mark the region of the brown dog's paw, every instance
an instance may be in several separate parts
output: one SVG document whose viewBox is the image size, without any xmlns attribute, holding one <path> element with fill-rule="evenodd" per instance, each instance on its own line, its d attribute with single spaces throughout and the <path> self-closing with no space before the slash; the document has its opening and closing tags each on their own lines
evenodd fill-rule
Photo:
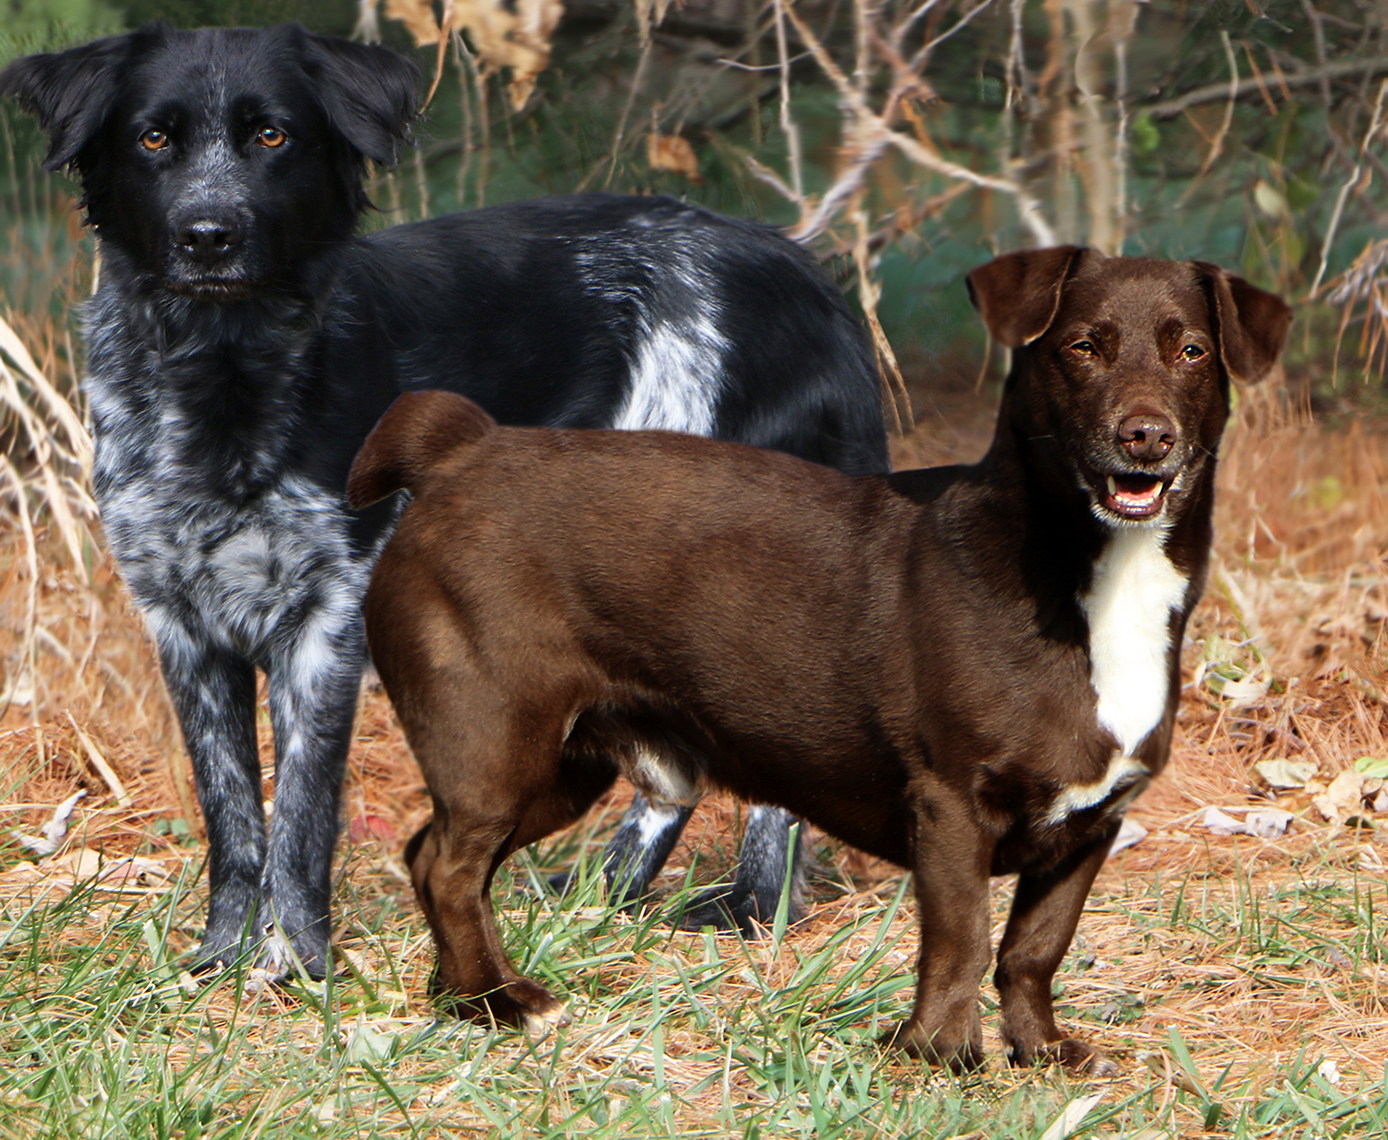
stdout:
<svg viewBox="0 0 1388 1140">
<path fill-rule="evenodd" d="M 1066 1038 L 1033 1048 L 1014 1043 L 1008 1051 L 1009 1062 L 1018 1066 L 1059 1064 L 1073 1074 L 1102 1079 L 1117 1077 L 1122 1072 L 1118 1064 L 1104 1053 L 1078 1039 Z"/>
<path fill-rule="evenodd" d="M 952 1042 L 944 1032 L 927 1033 L 914 1023 L 907 1020 L 886 1033 L 878 1041 L 883 1048 L 901 1049 L 911 1056 L 923 1060 L 933 1067 L 946 1069 L 961 1074 L 980 1069 L 984 1063 L 984 1054 L 980 1043 L 975 1041 Z"/>
<path fill-rule="evenodd" d="M 544 987 L 528 979 L 520 978 L 483 995 L 464 995 L 445 985 L 436 985 L 434 995 L 440 1008 L 454 1016 L 519 1028 L 538 1040 L 554 1029 L 568 1025 L 571 1020 L 563 1003 Z"/>
</svg>

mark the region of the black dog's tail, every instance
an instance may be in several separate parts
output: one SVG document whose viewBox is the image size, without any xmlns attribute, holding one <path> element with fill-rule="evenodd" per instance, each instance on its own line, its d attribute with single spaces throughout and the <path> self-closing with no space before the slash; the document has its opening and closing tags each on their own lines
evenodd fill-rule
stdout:
<svg viewBox="0 0 1388 1140">
<path fill-rule="evenodd" d="M 435 389 L 401 394 L 377 423 L 356 456 L 347 483 L 347 497 L 350 507 L 362 508 L 402 489 L 407 489 L 438 460 L 458 446 L 478 440 L 496 427 L 495 421 L 475 403 L 455 394 Z"/>
</svg>

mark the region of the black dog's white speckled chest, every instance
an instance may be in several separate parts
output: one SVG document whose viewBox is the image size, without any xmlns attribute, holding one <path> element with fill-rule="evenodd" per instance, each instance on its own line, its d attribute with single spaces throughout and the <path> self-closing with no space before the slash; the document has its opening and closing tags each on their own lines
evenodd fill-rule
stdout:
<svg viewBox="0 0 1388 1140">
<path fill-rule="evenodd" d="M 285 337 L 275 347 L 228 343 L 171 343 L 161 314 L 131 306 L 122 298 L 100 293 L 88 310 L 89 372 L 87 384 L 96 430 L 94 484 L 107 535 L 123 573 L 162 642 L 188 636 L 209 640 L 265 667 L 291 645 L 316 611 L 350 621 L 365 586 L 382 532 L 363 543 L 340 496 L 297 469 L 289 434 L 295 419 L 295 384 L 309 336 Z M 256 432 L 228 443 L 227 419 L 245 410 L 255 414 Z M 221 410 L 212 388 L 219 383 L 230 389 L 238 408 Z"/>
</svg>

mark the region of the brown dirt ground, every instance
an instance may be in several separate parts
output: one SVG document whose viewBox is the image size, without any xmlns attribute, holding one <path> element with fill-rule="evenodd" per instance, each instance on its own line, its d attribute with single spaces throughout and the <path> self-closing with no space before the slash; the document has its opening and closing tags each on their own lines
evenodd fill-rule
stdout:
<svg viewBox="0 0 1388 1140">
<path fill-rule="evenodd" d="M 1138 954 L 1130 943 L 1142 913 L 1159 914 L 1151 883 L 1185 878 L 1236 906 L 1238 876 L 1272 886 L 1316 875 L 1358 876 L 1383 884 L 1388 816 L 1365 803 L 1358 815 L 1374 826 L 1355 831 L 1323 818 L 1313 799 L 1360 756 L 1388 757 L 1385 658 L 1388 436 L 1381 423 L 1352 415 L 1316 424 L 1288 411 L 1279 388 L 1245 393 L 1225 441 L 1214 574 L 1191 624 L 1185 658 L 1188 682 L 1211 648 L 1274 682 L 1267 694 L 1237 706 L 1198 683 L 1187 686 L 1169 770 L 1131 811 L 1150 834 L 1104 869 L 1079 937 L 1099 957 L 1124 954 L 1124 987 L 1147 995 L 1145 1011 L 1122 1029 L 1131 1040 L 1159 1049 L 1170 1026 L 1208 1053 L 1214 1073 L 1231 1061 L 1250 1073 L 1317 1041 L 1358 1063 L 1370 1082 L 1388 1060 L 1388 1021 L 1379 966 L 1334 958 L 1269 1003 L 1237 947 L 1176 932 Z M 196 821 L 190 779 L 158 679 L 153 653 L 107 557 L 92 553 L 90 579 L 75 567 L 54 529 L 40 529 L 32 548 L 41 572 L 33 594 L 28 541 L 9 508 L 0 515 L 0 690 L 14 697 L 0 715 L 0 774 L 9 780 L 0 799 L 0 830 L 35 833 L 57 804 L 81 788 L 89 794 L 75 816 L 82 844 L 113 856 L 136 853 L 165 862 L 197 857 L 197 848 L 150 830 L 156 820 Z M 356 868 L 388 869 L 404 840 L 428 814 L 422 784 L 380 691 L 366 686 L 344 809 Z M 994 399 L 964 387 L 936 394 L 913 432 L 894 446 L 898 466 L 975 459 L 990 436 Z M 877 904 L 874 890 L 899 873 L 853 852 L 820 843 L 837 879 L 858 889 L 820 889 L 810 920 L 786 945 L 817 946 L 837 928 L 847 908 Z M 666 875 L 679 878 L 692 857 L 714 852 L 701 876 L 722 870 L 732 850 L 738 804 L 712 795 L 696 815 Z M 1270 840 L 1214 836 L 1199 824 L 1204 808 L 1265 805 L 1272 799 L 1298 816 L 1285 836 Z M 1311 758 L 1318 766 L 1311 786 L 1274 795 L 1255 774 L 1256 761 Z M 0 896 L 21 891 L 26 877 L 17 848 L 0 863 Z M 420 946 L 411 1004 L 421 1006 L 428 946 Z M 98 753 L 123 785 L 128 797 L 121 804 L 93 758 Z M 1111 999 L 1112 978 L 1095 980 L 1094 1001 Z M 1217 1001 L 1188 983 L 1194 976 L 1216 985 Z M 262 758 L 270 762 L 267 718 L 262 714 Z M 606 806 L 610 821 L 627 793 L 619 789 Z M 33 656 L 37 685 L 29 684 L 22 663 Z"/>
</svg>

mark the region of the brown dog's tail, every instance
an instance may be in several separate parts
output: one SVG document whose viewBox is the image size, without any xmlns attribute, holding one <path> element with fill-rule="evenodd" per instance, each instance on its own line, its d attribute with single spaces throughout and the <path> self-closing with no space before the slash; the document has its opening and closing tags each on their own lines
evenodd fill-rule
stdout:
<svg viewBox="0 0 1388 1140">
<path fill-rule="evenodd" d="M 473 401 L 446 391 L 428 390 L 401 394 L 377 423 L 356 456 L 347 483 L 347 501 L 352 508 L 363 508 L 397 491 L 409 488 L 437 461 L 460 445 L 478 440 L 496 427 L 495 421 Z"/>
</svg>

